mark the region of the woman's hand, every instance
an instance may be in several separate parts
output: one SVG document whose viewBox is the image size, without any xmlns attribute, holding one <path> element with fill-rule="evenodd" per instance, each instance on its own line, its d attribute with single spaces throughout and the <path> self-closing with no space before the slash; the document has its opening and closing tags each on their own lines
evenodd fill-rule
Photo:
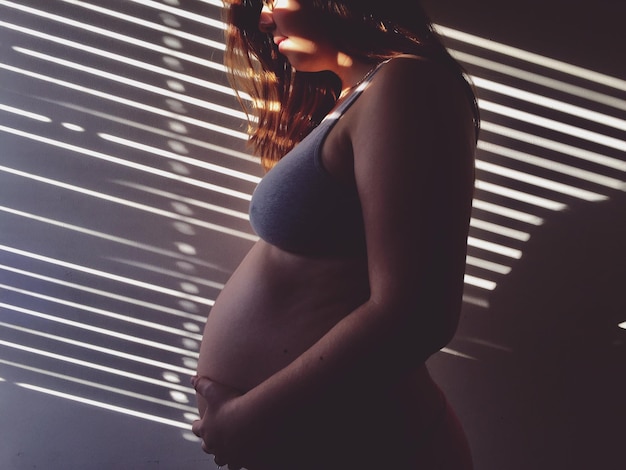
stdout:
<svg viewBox="0 0 626 470">
<path fill-rule="evenodd" d="M 227 413 L 228 407 L 241 393 L 234 389 L 204 377 L 194 376 L 191 381 L 195 391 L 206 401 L 206 409 L 200 419 L 195 421 L 192 426 L 192 430 L 195 435 L 202 439 L 202 448 L 205 452 L 215 456 L 215 463 L 219 466 L 228 465 L 229 470 L 237 470 L 243 467 L 235 463 L 238 459 L 231 449 L 232 443 L 229 438 Z"/>
</svg>

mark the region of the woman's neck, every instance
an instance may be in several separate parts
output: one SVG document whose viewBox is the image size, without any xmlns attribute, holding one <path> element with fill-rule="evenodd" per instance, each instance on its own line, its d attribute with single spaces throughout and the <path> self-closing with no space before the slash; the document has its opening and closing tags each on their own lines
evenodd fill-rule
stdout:
<svg viewBox="0 0 626 470">
<path fill-rule="evenodd" d="M 339 53 L 336 64 L 332 71 L 338 76 L 342 83 L 340 96 L 343 97 L 348 94 L 367 78 L 367 77 L 376 65 L 369 62 L 362 61 L 341 53 Z"/>
</svg>

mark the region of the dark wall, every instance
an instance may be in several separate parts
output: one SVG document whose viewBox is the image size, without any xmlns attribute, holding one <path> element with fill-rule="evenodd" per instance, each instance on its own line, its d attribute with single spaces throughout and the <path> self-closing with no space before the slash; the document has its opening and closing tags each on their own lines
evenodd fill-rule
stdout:
<svg viewBox="0 0 626 470">
<path fill-rule="evenodd" d="M 626 50 L 626 30 L 623 23 L 626 16 L 626 3 L 619 0 L 600 0 L 592 2 L 574 2 L 566 0 L 529 0 L 514 2 L 496 0 L 423 0 L 423 4 L 430 14 L 433 21 L 538 53 L 542 53 L 605 73 L 622 77 L 626 76 L 626 62 L 623 57 Z"/>
</svg>

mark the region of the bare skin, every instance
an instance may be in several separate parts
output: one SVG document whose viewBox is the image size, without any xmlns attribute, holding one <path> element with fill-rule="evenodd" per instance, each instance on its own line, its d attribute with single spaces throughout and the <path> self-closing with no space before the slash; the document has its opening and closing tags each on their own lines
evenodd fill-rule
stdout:
<svg viewBox="0 0 626 470">
<path fill-rule="evenodd" d="M 442 406 L 439 391 L 426 372 L 423 361 L 449 341 L 455 329 L 459 313 L 472 176 L 473 131 L 468 107 L 462 99 L 460 86 L 453 95 L 439 97 L 449 109 L 426 108 L 416 113 L 418 100 L 399 121 L 385 118 L 385 107 L 396 109 L 391 100 L 407 100 L 407 96 L 394 91 L 399 80 L 427 80 L 432 85 L 448 78 L 433 66 L 414 57 L 394 59 L 378 73 L 371 85 L 329 134 L 322 153 L 325 166 L 339 180 L 358 185 L 364 210 L 368 243 L 368 259 L 312 259 L 287 253 L 262 241 L 255 245 L 221 293 L 208 320 L 200 354 L 198 374 L 243 393 L 242 409 L 250 405 L 247 425 L 251 436 L 235 438 L 247 443 L 255 439 L 261 446 L 263 433 L 254 431 L 264 420 L 277 421 L 302 407 L 312 406 L 311 393 L 328 393 L 328 384 L 342 384 L 343 392 L 335 386 L 339 401 L 330 400 L 314 409 L 324 409 L 329 420 L 359 396 L 354 415 L 369 416 L 366 424 L 349 413 L 352 424 L 341 435 L 351 434 L 357 443 L 374 441 L 382 449 L 394 449 L 393 442 L 409 435 L 418 443 L 433 425 Z M 279 399 L 258 406 L 244 402 L 251 397 L 285 393 L 281 381 L 294 388 L 302 404 L 290 397 L 281 413 Z M 248 464 L 245 457 L 224 455 L 224 462 L 245 461 L 249 468 L 283 468 L 265 453 L 272 447 L 268 442 L 264 450 L 251 450 L 258 466 Z M 409 457 L 403 457 L 408 469 L 430 457 L 416 452 Z M 367 364 L 370 376 L 358 373 L 359 364 L 374 355 L 376 360 Z M 320 439 L 302 433 L 312 440 L 304 449 L 315 454 Z M 354 381 L 343 382 L 344 370 L 356 370 Z M 406 137 L 409 142 L 386 140 L 388 133 Z M 448 133 L 462 132 L 466 139 L 448 139 Z M 415 129 L 429 129 L 416 143 Z M 313 420 L 307 424 L 319 436 L 319 424 Z M 436 122 L 438 113 L 446 117 L 446 126 Z M 219 423 L 217 413 L 205 422 Z M 401 420 L 402 415 L 413 417 L 408 423 Z M 449 83 L 440 90 L 450 94 Z M 411 114 L 417 114 L 418 122 L 411 122 Z M 410 154 L 405 151 L 410 142 L 413 148 Z M 386 411 L 380 415 L 371 412 L 376 409 Z M 459 436 L 445 437 L 452 443 Z M 387 455 L 392 463 L 397 456 Z M 300 379 L 304 385 L 291 384 Z M 389 432 L 393 426 L 399 435 Z"/>
<path fill-rule="evenodd" d="M 439 468 L 443 470 L 471 469 L 465 440 L 452 421 L 440 422 L 445 401 L 427 372 L 423 361 L 450 341 L 458 321 L 463 283 L 467 232 L 473 184 L 474 131 L 471 110 L 459 80 L 440 66 L 412 56 L 401 56 L 384 65 L 361 96 L 332 129 L 322 148 L 322 163 L 336 180 L 356 186 L 362 204 L 368 253 L 361 258 L 311 258 L 288 253 L 259 240 L 238 268 L 217 300 L 208 319 L 200 353 L 196 386 L 201 419 L 192 428 L 202 438 L 204 450 L 215 455 L 217 463 L 257 470 L 376 468 Z M 302 47 L 293 61 L 334 71 L 348 88 L 369 70 L 369 64 L 345 60 L 330 49 L 315 49 L 316 64 L 307 61 Z M 295 40 L 282 46 L 289 59 L 289 48 L 299 45 Z"/>
</svg>

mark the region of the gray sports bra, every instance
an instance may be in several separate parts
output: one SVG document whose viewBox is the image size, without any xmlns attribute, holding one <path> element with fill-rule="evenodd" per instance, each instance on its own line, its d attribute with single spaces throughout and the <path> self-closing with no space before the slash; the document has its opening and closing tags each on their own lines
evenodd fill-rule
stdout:
<svg viewBox="0 0 626 470">
<path fill-rule="evenodd" d="M 309 256 L 355 256 L 365 253 L 365 236 L 360 201 L 355 187 L 346 185 L 334 180 L 323 166 L 321 159 L 321 150 L 324 140 L 337 121 L 360 95 L 380 67 L 379 64 L 353 92 L 308 135 L 276 164 L 263 178 L 254 192 L 250 206 L 250 223 L 261 239 L 286 251 Z"/>
</svg>

